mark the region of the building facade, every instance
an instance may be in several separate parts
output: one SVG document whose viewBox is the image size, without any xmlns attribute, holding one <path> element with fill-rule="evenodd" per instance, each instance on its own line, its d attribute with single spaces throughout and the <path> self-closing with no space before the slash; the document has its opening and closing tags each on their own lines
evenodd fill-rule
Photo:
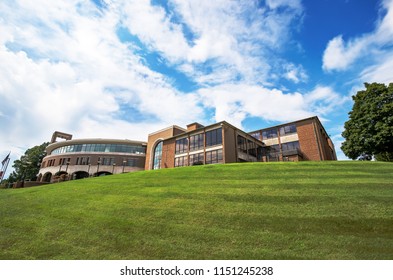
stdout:
<svg viewBox="0 0 393 280">
<path fill-rule="evenodd" d="M 187 126 L 187 129 L 174 126 L 149 134 L 147 148 L 147 153 L 145 169 L 148 170 L 205 164 L 224 163 L 231 163 L 245 161 L 257 162 L 261 160 L 261 155 L 263 146 L 262 142 L 241 130 L 224 121 L 208 126 L 203 126 L 197 123 L 193 123 Z"/>
<path fill-rule="evenodd" d="M 146 153 L 146 143 L 139 141 L 111 139 L 72 139 L 72 135 L 60 132 L 54 132 L 51 142 L 46 149 L 46 155 L 42 161 L 37 180 L 43 182 L 53 182 L 61 180 L 65 180 L 80 179 L 89 177 L 123 173 L 144 170 Z M 66 140 L 57 142 L 57 138 L 63 138 Z"/>
<path fill-rule="evenodd" d="M 149 134 L 147 145 L 147 151 L 145 169 L 147 170 L 206 164 L 223 163 L 246 162 L 291 161 L 312 160 L 316 161 L 327 160 L 336 160 L 336 155 L 333 143 L 317 117 L 309 118 L 247 133 L 224 121 L 206 127 L 197 123 L 188 124 L 187 129 L 176 126 L 171 127 Z"/>
<path fill-rule="evenodd" d="M 139 141 L 110 139 L 72 139 L 72 135 L 60 132 L 55 132 L 46 150 L 47 156 L 43 159 L 38 176 L 38 182 L 50 182 L 137 171 L 207 164 L 246 162 L 295 161 L 309 160 L 316 161 L 337 159 L 333 143 L 317 117 L 309 118 L 258 130 L 247 133 L 224 121 L 207 126 L 196 123 L 189 124 L 186 129 L 175 125 L 149 134 L 147 143 Z M 65 141 L 56 141 L 62 137 Z"/>
<path fill-rule="evenodd" d="M 265 153 L 262 161 L 291 161 L 310 160 L 314 161 L 333 160 L 337 160 L 334 145 L 318 118 L 317 116 L 280 125 L 250 132 L 251 135 L 265 144 Z"/>
</svg>

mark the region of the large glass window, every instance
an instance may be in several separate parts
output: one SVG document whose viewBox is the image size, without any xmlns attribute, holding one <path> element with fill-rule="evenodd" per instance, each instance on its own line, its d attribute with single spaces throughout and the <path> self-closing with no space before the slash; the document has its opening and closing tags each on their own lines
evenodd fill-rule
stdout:
<svg viewBox="0 0 393 280">
<path fill-rule="evenodd" d="M 190 151 L 194 151 L 196 150 L 203 149 L 204 143 L 204 137 L 203 133 L 201 133 L 199 134 L 190 136 Z"/>
<path fill-rule="evenodd" d="M 283 135 L 292 134 L 297 132 L 296 127 L 293 123 L 292 125 L 290 125 L 284 126 L 280 128 L 280 135 L 283 136 Z"/>
<path fill-rule="evenodd" d="M 221 163 L 222 163 L 223 159 L 223 156 L 222 149 L 220 149 L 218 150 L 210 151 L 206 152 L 206 164 Z"/>
<path fill-rule="evenodd" d="M 163 143 L 161 140 L 156 146 L 154 150 L 153 159 L 153 169 L 160 169 L 161 167 L 162 153 L 162 149 Z"/>
<path fill-rule="evenodd" d="M 188 150 L 188 138 L 184 138 L 176 140 L 175 153 L 177 154 L 186 153 Z"/>
<path fill-rule="evenodd" d="M 204 162 L 204 153 L 197 153 L 199 154 L 194 154 L 190 155 L 189 160 L 190 165 L 203 164 Z"/>
<path fill-rule="evenodd" d="M 257 157 L 257 146 L 253 141 L 249 140 L 248 141 L 248 154 L 252 156 Z"/>
<path fill-rule="evenodd" d="M 267 139 L 276 138 L 278 137 L 277 130 L 278 129 L 274 128 L 272 129 L 266 130 L 262 132 L 263 139 Z"/>
<path fill-rule="evenodd" d="M 146 154 L 146 148 L 142 146 L 135 145 L 119 144 L 77 144 L 75 145 L 69 145 L 57 148 L 53 150 L 51 154 L 73 153 L 84 152 L 112 152 L 123 153 L 142 154 Z"/>
<path fill-rule="evenodd" d="M 182 156 L 180 157 L 176 157 L 175 160 L 175 167 L 187 166 L 188 165 L 187 156 Z"/>
<path fill-rule="evenodd" d="M 238 135 L 237 138 L 238 147 L 239 151 L 244 152 L 242 153 L 247 153 L 247 140 L 242 136 Z"/>
<path fill-rule="evenodd" d="M 295 150 L 299 149 L 300 145 L 299 147 L 299 143 L 298 141 L 294 141 L 294 142 L 283 143 L 282 146 L 282 150 L 284 151 Z"/>
<path fill-rule="evenodd" d="M 211 146 L 218 145 L 222 144 L 222 128 L 220 128 L 206 132 L 206 147 Z"/>
</svg>

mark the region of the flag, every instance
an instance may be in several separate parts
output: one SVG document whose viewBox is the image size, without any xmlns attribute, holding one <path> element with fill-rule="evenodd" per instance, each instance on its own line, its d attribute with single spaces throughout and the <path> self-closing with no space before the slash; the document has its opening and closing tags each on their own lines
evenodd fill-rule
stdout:
<svg viewBox="0 0 393 280">
<path fill-rule="evenodd" d="M 2 166 L 4 166 L 7 161 L 9 160 L 10 152 L 9 153 L 2 162 Z"/>
</svg>

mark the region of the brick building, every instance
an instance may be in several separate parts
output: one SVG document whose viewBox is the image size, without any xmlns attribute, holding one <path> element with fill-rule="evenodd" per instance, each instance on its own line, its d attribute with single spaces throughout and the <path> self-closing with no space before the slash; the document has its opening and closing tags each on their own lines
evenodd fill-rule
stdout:
<svg viewBox="0 0 393 280">
<path fill-rule="evenodd" d="M 186 129 L 176 126 L 172 126 L 150 134 L 148 138 L 145 170 L 168 168 L 201 164 L 270 161 L 331 160 L 336 160 L 334 145 L 317 117 L 312 117 L 305 119 L 247 133 L 224 121 L 207 126 L 196 123 L 189 124 Z"/>
<path fill-rule="evenodd" d="M 224 121 L 206 126 L 196 123 L 189 124 L 186 129 L 175 125 L 149 134 L 147 143 L 139 141 L 111 139 L 72 139 L 72 135 L 60 132 L 55 132 L 52 137 L 51 144 L 46 148 L 47 155 L 43 160 L 38 176 L 38 181 L 45 182 L 55 181 L 61 176 L 71 179 L 79 179 L 87 177 L 136 171 L 206 164 L 245 162 L 292 161 L 311 160 L 315 161 L 326 160 L 336 160 L 336 155 L 333 143 L 317 117 L 309 118 L 258 130 L 247 133 Z M 66 140 L 57 142 L 57 138 L 63 138 Z"/>
</svg>

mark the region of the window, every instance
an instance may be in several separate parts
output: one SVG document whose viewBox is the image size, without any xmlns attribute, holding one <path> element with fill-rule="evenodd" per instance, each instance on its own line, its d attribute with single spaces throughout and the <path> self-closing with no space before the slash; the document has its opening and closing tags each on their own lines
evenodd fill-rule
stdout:
<svg viewBox="0 0 393 280">
<path fill-rule="evenodd" d="M 126 166 L 133 167 L 137 166 L 137 159 L 124 159 L 123 161 L 123 165 Z"/>
<path fill-rule="evenodd" d="M 206 132 L 206 144 L 207 148 L 209 146 L 219 145 L 222 144 L 222 128 L 219 128 L 214 130 Z"/>
<path fill-rule="evenodd" d="M 160 169 L 161 167 L 162 153 L 162 149 L 163 143 L 161 140 L 156 146 L 154 150 L 153 157 L 153 169 Z"/>
<path fill-rule="evenodd" d="M 199 150 L 199 149 L 203 149 L 204 143 L 204 136 L 202 133 L 200 134 L 190 136 L 190 151 Z"/>
<path fill-rule="evenodd" d="M 135 145 L 117 144 L 78 144 L 76 145 L 70 145 L 57 148 L 53 150 L 51 154 L 73 153 L 84 152 L 114 152 L 125 153 L 142 154 L 146 154 L 146 148 L 142 146 Z"/>
<path fill-rule="evenodd" d="M 242 153 L 247 153 L 247 140 L 243 137 L 239 135 L 238 134 L 237 139 L 238 147 L 239 151 L 244 152 Z"/>
<path fill-rule="evenodd" d="M 248 141 L 248 154 L 252 156 L 257 157 L 257 150 L 256 152 L 257 146 L 253 141 L 249 140 Z"/>
<path fill-rule="evenodd" d="M 68 163 L 70 163 L 70 158 L 60 158 L 59 163 L 59 165 L 64 165 Z"/>
<path fill-rule="evenodd" d="M 277 130 L 275 127 L 274 129 L 272 129 L 266 130 L 262 132 L 263 139 L 267 139 L 276 138 L 278 137 Z"/>
<path fill-rule="evenodd" d="M 294 142 L 283 143 L 282 146 L 282 150 L 285 151 L 294 150 L 299 149 L 300 145 L 299 147 L 299 143 L 298 141 L 294 141 Z"/>
<path fill-rule="evenodd" d="M 206 164 L 221 163 L 222 163 L 223 158 L 222 149 L 218 149 L 220 150 L 217 150 L 206 152 Z"/>
<path fill-rule="evenodd" d="M 101 161 L 101 165 L 109 166 L 114 164 L 114 158 L 102 158 Z"/>
<path fill-rule="evenodd" d="M 189 161 L 190 165 L 203 164 L 204 162 L 204 153 L 197 153 L 199 154 L 194 154 L 190 155 Z"/>
<path fill-rule="evenodd" d="M 78 157 L 76 160 L 76 165 L 86 165 L 90 164 L 90 157 Z"/>
<path fill-rule="evenodd" d="M 280 128 L 280 135 L 283 136 L 283 135 L 292 134 L 297 132 L 296 127 L 293 123 L 292 125 L 290 125 L 284 126 Z"/>
<path fill-rule="evenodd" d="M 182 157 L 177 157 L 175 158 L 175 162 L 174 166 L 176 167 L 187 166 L 188 164 L 187 160 L 187 156 L 180 156 Z"/>
<path fill-rule="evenodd" d="M 187 138 L 184 138 L 176 140 L 175 153 L 177 154 L 186 153 L 188 150 L 188 140 Z"/>
<path fill-rule="evenodd" d="M 251 136 L 257 139 L 257 140 L 261 140 L 260 135 L 261 137 L 261 133 L 259 132 L 253 132 L 255 133 L 251 133 Z"/>
</svg>

